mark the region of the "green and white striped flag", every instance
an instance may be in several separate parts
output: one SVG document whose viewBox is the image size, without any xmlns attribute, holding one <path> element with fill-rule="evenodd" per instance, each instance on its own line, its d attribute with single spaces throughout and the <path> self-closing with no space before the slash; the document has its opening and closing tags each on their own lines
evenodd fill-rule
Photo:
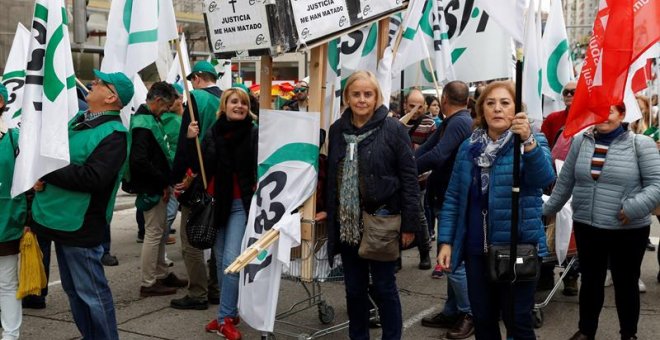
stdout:
<svg viewBox="0 0 660 340">
<path fill-rule="evenodd" d="M 543 94 L 552 98 L 557 101 L 562 99 L 562 91 L 566 83 L 575 79 L 569 44 L 563 14 L 561 0 L 552 0 L 550 11 L 547 19 L 544 33 L 542 38 L 543 54 L 543 71 L 544 75 L 543 88 Z"/>
<path fill-rule="evenodd" d="M 122 111 L 122 121 L 127 127 L 128 125 L 131 108 L 136 109 L 145 99 L 146 92 L 140 89 L 146 89 L 137 72 L 143 69 L 156 61 L 159 55 L 159 47 L 166 45 L 159 42 L 177 39 L 178 35 L 172 0 L 113 0 L 111 6 L 108 18 L 107 39 L 104 48 L 104 58 L 100 68 L 102 72 L 123 72 L 134 81 L 135 93 L 131 103 L 122 103 L 127 105 Z"/>
<path fill-rule="evenodd" d="M 20 123 L 23 102 L 23 95 L 25 84 L 26 68 L 28 60 L 28 50 L 31 38 L 30 31 L 24 27 L 21 23 L 18 23 L 17 28 L 9 54 L 2 78 L 2 82 L 7 88 L 9 95 L 2 117 L 10 128 L 18 127 Z"/>
<path fill-rule="evenodd" d="M 26 73 L 22 105 L 21 131 L 19 139 L 19 147 L 21 151 L 17 158 L 12 187 L 12 197 L 22 193 L 31 188 L 38 179 L 47 174 L 69 164 L 68 121 L 79 111 L 75 86 L 75 78 L 69 37 L 68 20 L 64 0 L 36 0 L 28 53 L 30 58 Z"/>
</svg>

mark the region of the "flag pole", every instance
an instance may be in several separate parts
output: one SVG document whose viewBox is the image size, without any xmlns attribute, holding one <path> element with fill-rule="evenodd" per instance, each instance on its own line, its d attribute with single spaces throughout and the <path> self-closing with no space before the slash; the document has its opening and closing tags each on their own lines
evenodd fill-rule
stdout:
<svg viewBox="0 0 660 340">
<path fill-rule="evenodd" d="M 176 46 L 180 67 L 180 72 L 183 79 L 184 94 L 187 101 L 189 110 L 190 118 L 191 123 L 196 121 L 194 112 L 195 108 L 192 104 L 190 93 L 188 86 L 188 82 L 186 79 L 184 63 L 181 46 L 180 38 L 176 38 Z M 207 181 L 201 149 L 199 138 L 195 138 L 196 149 L 199 162 L 200 166 L 200 171 L 202 176 L 203 186 L 205 190 L 207 187 Z"/>
<path fill-rule="evenodd" d="M 76 83 L 80 86 L 85 93 L 89 93 L 89 91 L 85 85 L 76 77 L 75 78 Z"/>
<path fill-rule="evenodd" d="M 421 44 L 424 48 L 427 55 L 426 61 L 430 70 L 431 70 L 431 74 L 435 89 L 437 97 L 437 98 L 440 102 L 441 99 L 441 95 L 438 81 L 437 81 L 435 69 L 432 62 L 430 57 L 430 53 L 426 44 Z"/>
<path fill-rule="evenodd" d="M 521 138 L 519 134 L 513 134 L 513 171 L 512 175 L 513 179 L 512 184 L 511 204 L 512 208 L 511 215 L 511 235 L 509 265 L 509 272 L 511 276 L 510 287 L 510 304 L 508 310 L 509 316 L 513 323 L 515 312 L 514 302 L 515 298 L 514 294 L 515 274 L 515 265 L 517 257 L 517 248 L 519 236 L 518 224 L 519 218 L 520 171 L 521 143 Z M 516 42 L 516 55 L 515 112 L 517 113 L 522 111 L 523 60 L 523 50 L 521 45 Z"/>
</svg>

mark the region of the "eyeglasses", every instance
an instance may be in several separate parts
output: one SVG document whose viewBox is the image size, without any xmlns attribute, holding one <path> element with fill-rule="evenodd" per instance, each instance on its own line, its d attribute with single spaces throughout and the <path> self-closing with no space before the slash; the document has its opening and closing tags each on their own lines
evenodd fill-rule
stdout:
<svg viewBox="0 0 660 340">
<path fill-rule="evenodd" d="M 301 88 L 296 88 L 292 91 L 295 93 L 306 92 L 308 88 L 306 87 L 299 87 Z"/>
<path fill-rule="evenodd" d="M 574 96 L 576 90 L 574 89 L 564 89 L 562 93 L 564 97 L 565 96 Z"/>
<path fill-rule="evenodd" d="M 117 93 L 104 81 L 100 79 L 96 79 L 95 82 L 96 84 L 100 84 L 107 88 L 113 95 L 117 96 Z"/>
</svg>

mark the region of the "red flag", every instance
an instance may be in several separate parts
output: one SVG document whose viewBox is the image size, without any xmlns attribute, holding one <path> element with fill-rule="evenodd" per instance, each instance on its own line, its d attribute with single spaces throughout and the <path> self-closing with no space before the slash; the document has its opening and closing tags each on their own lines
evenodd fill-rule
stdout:
<svg viewBox="0 0 660 340">
<path fill-rule="evenodd" d="M 655 74 L 652 73 L 652 59 L 647 59 L 645 66 L 640 69 L 636 70 L 633 76 L 632 81 L 631 87 L 634 94 L 635 93 L 639 92 L 649 87 L 647 82 L 652 80 L 655 78 Z"/>
<path fill-rule="evenodd" d="M 660 23 L 657 19 L 660 15 L 660 7 L 655 0 L 601 0 L 598 13 L 594 23 L 594 31 L 589 43 L 585 62 L 582 68 L 574 99 L 569 112 L 564 133 L 565 137 L 570 137 L 586 127 L 607 120 L 610 106 L 622 102 L 629 69 L 631 65 L 643 52 L 660 39 Z"/>
</svg>

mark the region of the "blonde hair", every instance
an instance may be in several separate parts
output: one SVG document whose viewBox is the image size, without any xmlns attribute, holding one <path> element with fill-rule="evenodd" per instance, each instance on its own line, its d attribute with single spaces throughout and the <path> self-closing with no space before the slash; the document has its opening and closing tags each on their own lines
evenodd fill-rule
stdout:
<svg viewBox="0 0 660 340">
<path fill-rule="evenodd" d="M 235 94 L 240 98 L 241 102 L 247 105 L 249 112 L 250 104 L 250 100 L 249 96 L 243 89 L 237 88 L 231 88 L 223 91 L 220 101 L 220 105 L 219 109 L 216 114 L 217 118 L 218 118 L 224 114 L 226 114 L 227 103 L 231 95 Z M 251 112 L 248 113 L 252 114 Z"/>
<path fill-rule="evenodd" d="M 630 124 L 630 129 L 634 132 L 640 134 L 645 132 L 648 128 L 650 123 L 652 126 L 654 122 L 650 122 L 651 114 L 650 112 L 649 99 L 648 97 L 641 95 L 637 95 L 636 100 L 642 114 L 642 117 L 638 120 Z"/>
<path fill-rule="evenodd" d="M 345 88 L 343 92 L 343 102 L 346 107 L 349 107 L 348 98 L 349 90 L 351 86 L 355 81 L 360 80 L 364 80 L 368 82 L 373 86 L 376 91 L 377 95 L 376 105 L 375 108 L 378 109 L 382 105 L 384 100 L 382 92 L 378 82 L 374 74 L 369 71 L 359 70 L 352 73 L 349 77 L 346 82 Z"/>
<path fill-rule="evenodd" d="M 487 85 L 480 94 L 475 106 L 476 111 L 475 126 L 485 129 L 489 129 L 484 115 L 484 111 L 483 106 L 486 99 L 491 92 L 496 89 L 501 88 L 505 89 L 511 96 L 511 98 L 515 100 L 515 87 L 513 81 L 496 81 Z"/>
</svg>

